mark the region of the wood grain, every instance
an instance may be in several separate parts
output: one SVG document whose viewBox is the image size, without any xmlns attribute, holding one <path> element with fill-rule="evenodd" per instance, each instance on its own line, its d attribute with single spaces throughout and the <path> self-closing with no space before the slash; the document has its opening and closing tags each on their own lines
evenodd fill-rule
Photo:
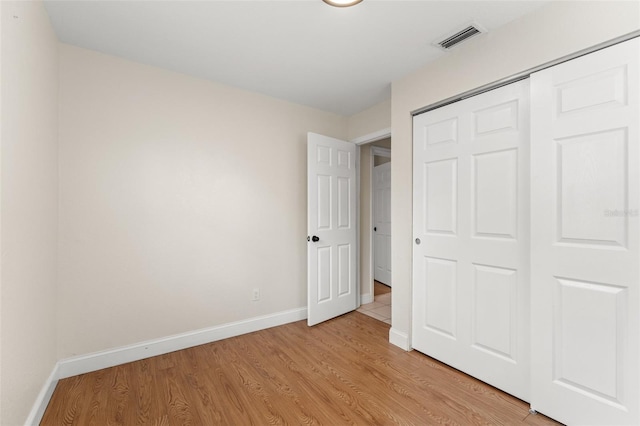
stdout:
<svg viewBox="0 0 640 426">
<path fill-rule="evenodd" d="M 377 281 L 374 281 L 374 296 L 376 296 L 389 293 L 393 290 L 388 286 Z"/>
<path fill-rule="evenodd" d="M 389 325 L 357 312 L 353 312 L 310 328 L 302 321 L 62 380 L 58 384 L 40 425 L 343 425 L 424 425 L 443 424 L 476 425 L 545 425 L 558 424 L 542 415 L 528 415 L 528 404 L 415 351 L 406 352 L 388 343 Z"/>
</svg>

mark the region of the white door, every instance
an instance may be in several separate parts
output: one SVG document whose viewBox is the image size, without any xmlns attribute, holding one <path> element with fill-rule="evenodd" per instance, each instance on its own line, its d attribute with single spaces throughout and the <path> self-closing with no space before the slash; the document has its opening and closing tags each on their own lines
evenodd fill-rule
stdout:
<svg viewBox="0 0 640 426">
<path fill-rule="evenodd" d="M 374 167 L 373 177 L 374 229 L 374 279 L 391 287 L 391 196 L 391 162 Z"/>
<path fill-rule="evenodd" d="M 525 400 L 529 399 L 528 305 L 529 249 L 528 186 L 529 137 L 528 116 L 528 81 L 524 80 L 414 117 L 414 178 L 413 213 L 414 245 L 413 258 L 413 348 Z"/>
<path fill-rule="evenodd" d="M 532 75 L 532 318 L 532 408 L 567 424 L 640 424 L 639 364 L 640 280 L 639 224 L 640 160 L 638 123 L 640 116 L 638 97 L 640 92 L 638 60 L 640 41 L 634 39 L 556 66 Z"/>
<path fill-rule="evenodd" d="M 308 153 L 308 201 L 307 205 L 308 223 L 308 324 L 313 325 L 356 309 L 357 305 L 357 282 L 356 278 L 357 260 L 356 229 L 356 145 L 351 143 L 312 133 L 308 133 L 307 149 Z"/>
</svg>

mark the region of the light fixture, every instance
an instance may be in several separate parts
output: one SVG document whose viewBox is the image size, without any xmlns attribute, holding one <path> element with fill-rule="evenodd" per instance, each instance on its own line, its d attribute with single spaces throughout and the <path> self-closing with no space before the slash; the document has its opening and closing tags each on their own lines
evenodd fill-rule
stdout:
<svg viewBox="0 0 640 426">
<path fill-rule="evenodd" d="M 349 7 L 357 4 L 361 2 L 363 0 L 322 0 L 326 3 L 332 6 L 339 7 Z"/>
</svg>

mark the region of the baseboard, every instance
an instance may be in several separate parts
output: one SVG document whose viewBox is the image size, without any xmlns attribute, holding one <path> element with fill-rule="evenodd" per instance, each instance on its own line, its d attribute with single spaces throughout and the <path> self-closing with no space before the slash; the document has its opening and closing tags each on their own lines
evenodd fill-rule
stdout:
<svg viewBox="0 0 640 426">
<path fill-rule="evenodd" d="M 58 364 L 56 363 L 51 374 L 49 375 L 36 399 L 28 416 L 25 422 L 25 426 L 34 426 L 39 425 L 57 384 L 58 380 Z"/>
<path fill-rule="evenodd" d="M 57 362 L 37 397 L 25 422 L 25 426 L 35 426 L 39 424 L 48 405 L 59 379 L 86 373 L 175 351 L 281 325 L 307 319 L 307 308 L 303 307 L 216 326 L 203 329 L 108 350 L 62 360 Z"/>
<path fill-rule="evenodd" d="M 361 296 L 361 304 L 366 304 L 374 302 L 374 295 L 372 294 L 364 294 L 362 295 Z"/>
<path fill-rule="evenodd" d="M 304 307 L 248 319 L 176 335 L 94 353 L 62 360 L 58 362 L 57 368 L 58 374 L 56 378 L 60 379 L 90 372 L 167 353 L 240 335 L 302 320 L 307 318 L 307 308 Z"/>
<path fill-rule="evenodd" d="M 397 346 L 406 351 L 412 350 L 409 343 L 409 338 L 407 334 L 397 330 L 392 327 L 389 333 L 389 342 Z"/>
</svg>

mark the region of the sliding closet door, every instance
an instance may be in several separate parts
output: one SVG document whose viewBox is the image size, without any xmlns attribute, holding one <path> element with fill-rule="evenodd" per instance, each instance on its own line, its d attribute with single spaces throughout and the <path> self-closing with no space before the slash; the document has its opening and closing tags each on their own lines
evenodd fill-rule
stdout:
<svg viewBox="0 0 640 426">
<path fill-rule="evenodd" d="M 640 116 L 638 104 L 639 86 L 638 56 L 640 43 L 635 39 L 579 58 L 532 75 L 532 149 L 532 318 L 532 407 L 562 422 L 570 424 L 640 424 L 639 368 L 640 276 L 639 228 L 640 160 L 638 123 Z"/>
<path fill-rule="evenodd" d="M 528 136 L 528 81 L 522 81 L 414 117 L 414 177 L 413 334 L 412 339 L 414 348 L 525 400 L 529 397 L 528 337 L 529 333 L 528 290 L 529 229 L 528 206 Z"/>
</svg>

